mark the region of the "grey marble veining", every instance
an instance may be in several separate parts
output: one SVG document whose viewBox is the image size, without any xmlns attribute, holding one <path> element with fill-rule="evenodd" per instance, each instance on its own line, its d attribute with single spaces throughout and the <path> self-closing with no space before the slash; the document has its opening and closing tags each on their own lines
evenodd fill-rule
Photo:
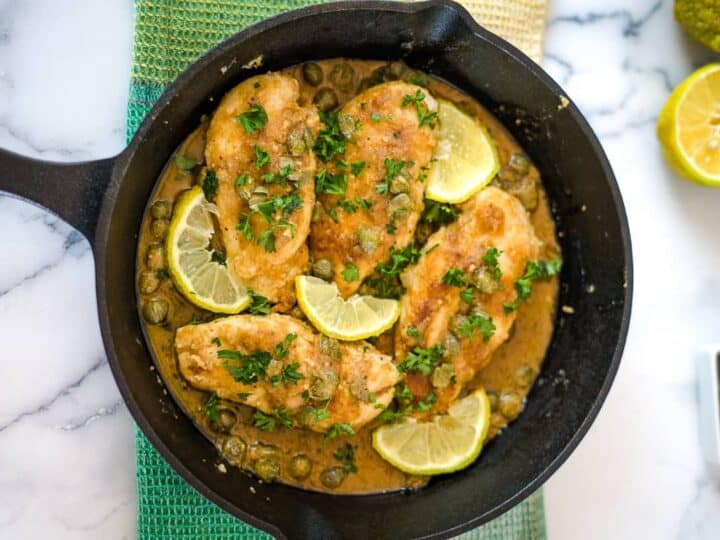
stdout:
<svg viewBox="0 0 720 540">
<path fill-rule="evenodd" d="M 692 353 L 700 344 L 720 340 L 720 244 L 717 233 L 720 192 L 682 182 L 664 163 L 653 132 L 658 111 L 668 94 L 692 69 L 719 57 L 688 41 L 672 19 L 671 0 L 553 0 L 543 65 L 581 108 L 600 137 L 616 173 L 628 211 L 634 247 L 636 280 L 633 317 L 624 361 L 605 407 L 581 446 L 545 486 L 550 539 L 712 539 L 720 537 L 720 479 L 706 468 L 698 446 L 695 377 Z M 0 195 L 0 381 L 0 538 L 135 538 L 136 509 L 132 421 L 117 392 L 104 355 L 97 322 L 92 255 L 84 237 L 43 210 Z M 106 157 L 122 150 L 132 43 L 132 0 L 0 0 L 0 146 L 33 156 L 65 161 Z"/>
</svg>

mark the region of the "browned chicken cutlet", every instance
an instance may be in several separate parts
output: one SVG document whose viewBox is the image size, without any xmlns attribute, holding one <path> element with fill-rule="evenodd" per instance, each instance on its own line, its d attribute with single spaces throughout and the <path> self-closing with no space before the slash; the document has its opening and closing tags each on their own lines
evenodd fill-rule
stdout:
<svg viewBox="0 0 720 540">
<path fill-rule="evenodd" d="M 184 326 L 177 330 L 175 344 L 180 372 L 196 388 L 213 392 L 221 398 L 245 404 L 268 414 L 287 413 L 295 423 L 319 432 L 325 432 L 335 424 L 347 424 L 356 430 L 372 420 L 391 402 L 399 375 L 391 359 L 367 343 L 339 343 L 314 333 L 307 325 L 292 317 L 280 314 L 265 316 L 239 315 L 223 318 L 209 323 Z"/>
<path fill-rule="evenodd" d="M 315 158 L 311 150 L 312 138 L 317 131 L 318 119 L 316 109 L 299 105 L 299 84 L 292 76 L 280 73 L 270 73 L 251 78 L 241 83 L 225 95 L 214 114 L 207 133 L 206 160 L 209 171 L 214 171 L 218 182 L 215 202 L 218 207 L 220 230 L 226 251 L 228 264 L 242 284 L 278 304 L 277 310 L 288 310 L 294 303 L 293 278 L 306 270 L 308 263 L 308 250 L 306 244 L 315 197 L 312 178 L 316 169 Z"/>
<path fill-rule="evenodd" d="M 528 215 L 518 199 L 495 187 L 488 187 L 462 205 L 459 219 L 431 235 L 426 245 L 438 247 L 425 251 L 418 264 L 405 270 L 401 278 L 408 292 L 402 300 L 401 313 L 395 336 L 395 361 L 401 365 L 421 347 L 441 363 L 430 376 L 411 369 L 407 373 L 407 383 L 414 396 L 421 399 L 432 393 L 438 398 L 434 411 L 443 411 L 458 395 L 464 384 L 472 380 L 477 371 L 484 367 L 497 347 L 508 339 L 517 312 L 504 309 L 516 300 L 514 282 L 523 275 L 528 262 L 537 258 L 541 244 L 536 236 Z M 461 293 L 465 294 L 468 301 L 461 298 Z"/>
<path fill-rule="evenodd" d="M 361 93 L 343 106 L 338 116 L 343 133 L 352 132 L 343 156 L 335 156 L 335 162 L 325 164 L 328 174 L 346 174 L 347 188 L 343 195 L 323 193 L 322 182 L 316 181 L 316 191 L 325 211 L 312 224 L 311 249 L 313 260 L 326 260 L 330 262 L 335 280 L 342 295 L 347 297 L 355 292 L 377 264 L 390 258 L 390 248 L 401 249 L 410 244 L 423 207 L 424 184 L 423 176 L 436 144 L 435 116 L 436 101 L 421 87 L 399 81 L 377 85 Z M 358 270 L 349 281 L 342 271 L 353 266 Z"/>
</svg>

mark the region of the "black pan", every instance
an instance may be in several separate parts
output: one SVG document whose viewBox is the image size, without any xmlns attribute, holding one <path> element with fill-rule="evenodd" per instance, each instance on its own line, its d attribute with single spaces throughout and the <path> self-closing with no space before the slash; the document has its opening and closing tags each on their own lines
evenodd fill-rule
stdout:
<svg viewBox="0 0 720 540">
<path fill-rule="evenodd" d="M 505 512 L 542 485 L 576 447 L 594 420 L 617 371 L 628 327 L 631 300 L 632 270 L 629 231 L 620 194 L 607 159 L 586 121 L 564 93 L 536 64 L 503 40 L 481 28 L 463 8 L 449 1 L 436 0 L 418 3 L 356 1 L 319 5 L 283 14 L 235 34 L 187 69 L 163 94 L 125 151 L 111 159 L 69 165 L 41 162 L 0 150 L 0 188 L 51 209 L 83 233 L 92 243 L 95 259 L 99 318 L 108 359 L 121 392 L 135 420 L 166 460 L 199 492 L 234 515 L 277 536 L 293 538 L 374 538 L 447 537 L 477 526 Z M 559 314 L 541 377 L 530 394 L 525 411 L 503 435 L 489 443 L 478 462 L 463 472 L 433 479 L 427 488 L 412 494 L 395 493 L 370 496 L 332 496 L 279 485 L 261 485 L 232 467 L 226 475 L 216 471 L 217 451 L 165 395 L 150 369 L 151 359 L 143 339 L 137 313 L 134 281 L 136 244 L 145 204 L 168 156 L 228 89 L 255 73 L 280 69 L 306 60 L 339 56 L 381 59 L 403 58 L 409 65 L 442 78 L 470 93 L 500 118 L 539 167 L 556 217 L 565 262 L 561 277 L 560 305 L 573 306 L 573 315 Z M 262 54 L 263 67 L 251 70 L 240 67 Z"/>
</svg>

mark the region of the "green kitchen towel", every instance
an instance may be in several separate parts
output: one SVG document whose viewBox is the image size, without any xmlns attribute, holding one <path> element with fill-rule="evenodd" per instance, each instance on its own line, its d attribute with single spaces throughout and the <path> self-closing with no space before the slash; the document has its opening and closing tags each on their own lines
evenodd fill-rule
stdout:
<svg viewBox="0 0 720 540">
<path fill-rule="evenodd" d="M 184 68 L 210 48 L 238 30 L 273 15 L 317 2 L 310 0 L 135 0 L 135 24 L 134 53 L 127 120 L 127 135 L 129 140 L 164 89 Z M 138 540 L 235 540 L 272 538 L 267 534 L 238 520 L 225 512 L 198 493 L 170 468 L 138 429 L 136 435 L 136 454 L 138 493 Z M 544 540 L 546 536 L 542 494 L 538 492 L 516 507 L 488 524 L 464 534 L 459 538 L 483 540 Z M 468 3 L 472 12 L 483 19 L 482 7 L 497 13 L 499 0 L 475 0 Z M 545 5 L 545 0 L 504 0 L 508 5 L 508 22 L 517 26 L 517 20 L 512 20 L 513 3 Z"/>
</svg>

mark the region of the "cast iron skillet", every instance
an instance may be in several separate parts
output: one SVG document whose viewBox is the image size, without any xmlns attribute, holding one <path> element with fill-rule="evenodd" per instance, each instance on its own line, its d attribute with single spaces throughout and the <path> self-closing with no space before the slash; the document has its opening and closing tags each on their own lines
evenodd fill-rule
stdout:
<svg viewBox="0 0 720 540">
<path fill-rule="evenodd" d="M 565 94 L 535 63 L 504 41 L 480 27 L 462 7 L 448 0 L 434 0 L 420 3 L 362 1 L 325 4 L 290 12 L 260 23 L 233 36 L 188 68 L 163 94 L 125 151 L 115 158 L 79 164 L 46 163 L 0 150 L 0 188 L 53 210 L 85 235 L 94 248 L 99 318 L 109 362 L 121 392 L 135 420 L 166 460 L 199 492 L 239 518 L 282 538 L 372 538 L 447 537 L 477 526 L 501 514 L 535 491 L 566 459 L 589 428 L 607 394 L 619 364 L 630 316 L 632 263 L 628 225 L 615 179 L 600 145 L 576 107 L 560 98 Z M 304 491 L 278 484 L 262 485 L 234 468 L 221 475 L 214 466 L 219 459 L 214 448 L 163 392 L 156 379 L 138 321 L 134 286 L 136 242 L 146 202 L 168 156 L 226 91 L 248 76 L 313 59 L 337 57 L 404 59 L 411 66 L 441 77 L 470 93 L 499 117 L 539 167 L 556 216 L 565 262 L 561 278 L 560 304 L 574 307 L 574 315 L 559 315 L 540 381 L 530 393 L 525 411 L 502 436 L 489 443 L 478 462 L 463 472 L 434 479 L 427 488 L 415 493 L 365 496 L 334 496 Z M 242 66 L 262 54 L 263 67 L 245 70 Z"/>
</svg>

